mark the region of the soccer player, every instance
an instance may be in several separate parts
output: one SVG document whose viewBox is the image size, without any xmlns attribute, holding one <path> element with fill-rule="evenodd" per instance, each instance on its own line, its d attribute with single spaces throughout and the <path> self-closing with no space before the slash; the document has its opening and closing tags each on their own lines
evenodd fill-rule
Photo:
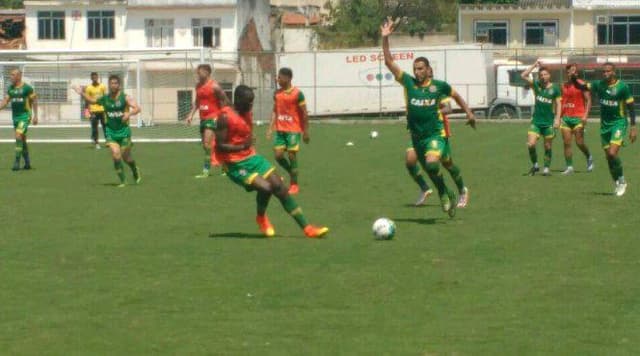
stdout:
<svg viewBox="0 0 640 356">
<path fill-rule="evenodd" d="M 625 193 L 627 186 L 623 173 L 622 163 L 619 157 L 619 151 L 623 143 L 629 124 L 627 120 L 628 115 L 630 123 L 629 139 L 632 143 L 635 142 L 637 136 L 636 117 L 634 107 L 634 99 L 628 86 L 616 77 L 615 70 L 615 65 L 611 63 L 606 63 L 602 65 L 603 75 L 603 79 L 588 84 L 592 93 L 598 96 L 600 105 L 601 128 L 600 133 L 602 146 L 605 152 L 606 157 L 611 175 L 615 183 L 614 195 L 621 196 Z"/>
<path fill-rule="evenodd" d="M 552 156 L 552 142 L 555 136 L 555 130 L 560 126 L 561 106 L 562 101 L 561 94 L 559 87 L 551 82 L 551 75 L 549 69 L 541 66 L 540 60 L 538 60 L 521 74 L 522 79 L 527 81 L 535 96 L 535 104 L 530 127 L 528 133 L 527 145 L 532 166 L 528 174 L 531 176 L 535 175 L 539 170 L 536 148 L 537 141 L 541 136 L 544 137 L 544 163 L 543 176 L 551 176 L 550 167 Z M 538 68 L 539 80 L 531 80 L 529 76 L 535 68 Z"/>
<path fill-rule="evenodd" d="M 405 73 L 394 61 L 389 48 L 389 36 L 393 33 L 396 23 L 390 18 L 381 26 L 382 44 L 386 67 L 394 74 L 397 81 L 404 86 L 407 102 L 407 121 L 412 140 L 412 145 L 416 152 L 418 161 L 434 183 L 438 192 L 443 210 L 452 218 L 455 214 L 456 205 L 455 193 L 446 187 L 440 168 L 440 162 L 445 162 L 449 155 L 450 148 L 446 136 L 440 105 L 443 98 L 451 96 L 467 114 L 468 124 L 475 128 L 475 119 L 474 115 L 460 95 L 452 89 L 448 83 L 429 78 L 429 61 L 423 57 L 415 58 L 413 65 L 414 76 Z"/>
<path fill-rule="evenodd" d="M 204 152 L 203 171 L 195 178 L 206 178 L 210 176 L 212 161 L 214 165 L 219 165 L 211 151 L 215 146 L 215 134 L 214 132 L 218 115 L 222 106 L 230 104 L 226 95 L 217 82 L 211 77 L 212 69 L 209 64 L 201 64 L 197 67 L 197 71 L 198 82 L 196 86 L 196 98 L 191 111 L 187 117 L 187 123 L 190 124 L 196 111 L 199 111 L 201 140 Z"/>
<path fill-rule="evenodd" d="M 21 156 L 24 160 L 24 164 L 23 169 L 27 170 L 31 169 L 30 157 L 27 142 L 27 132 L 30 124 L 37 125 L 38 121 L 37 114 L 37 103 L 35 91 L 32 86 L 22 81 L 22 72 L 17 69 L 13 69 L 10 74 L 11 85 L 10 85 L 6 96 L 0 104 L 0 110 L 4 109 L 11 102 L 13 124 L 15 131 L 15 160 L 12 169 L 14 171 L 20 170 L 20 164 Z"/>
<path fill-rule="evenodd" d="M 104 108 L 98 104 L 89 104 L 89 117 L 91 125 L 91 137 L 96 149 L 100 149 L 98 129 L 98 124 L 102 126 L 103 135 L 106 139 L 106 133 L 104 113 Z M 96 72 L 92 72 L 90 76 L 92 83 L 85 88 L 85 94 L 96 100 L 107 94 L 107 89 L 104 84 L 100 83 L 98 74 Z"/>
<path fill-rule="evenodd" d="M 309 143 L 308 118 L 304 94 L 297 88 L 292 85 L 292 78 L 293 74 L 291 69 L 286 67 L 280 69 L 277 77 L 277 81 L 280 88 L 276 92 L 274 98 L 274 106 L 270 126 L 267 132 L 267 138 L 270 140 L 274 130 L 273 144 L 276 161 L 289 173 L 290 179 L 290 183 L 289 194 L 298 194 L 299 190 L 298 181 L 298 166 L 297 153 L 300 148 L 300 137 L 305 143 Z M 287 151 L 287 157 L 284 156 Z"/>
<path fill-rule="evenodd" d="M 570 64 L 566 66 L 567 80 L 562 87 L 562 122 L 560 126 L 563 138 L 566 169 L 562 174 L 566 175 L 574 173 L 572 151 L 572 138 L 575 134 L 575 140 L 578 147 L 582 152 L 587 160 L 587 171 L 591 172 L 594 167 L 593 158 L 584 140 L 584 128 L 586 125 L 589 112 L 591 105 L 591 96 L 586 87 L 586 83 L 578 78 L 577 64 Z"/>
<path fill-rule="evenodd" d="M 87 93 L 82 91 L 78 86 L 74 88 L 77 93 L 83 96 L 86 101 L 92 104 L 98 104 L 103 106 L 106 118 L 106 145 L 110 148 L 115 169 L 119 179 L 120 183 L 117 187 L 125 187 L 125 175 L 122 161 L 124 160 L 131 169 L 135 183 L 137 184 L 141 183 L 141 178 L 140 171 L 135 162 L 131 154 L 131 150 L 133 145 L 131 139 L 130 118 L 140 112 L 140 108 L 132 97 L 124 93 L 121 89 L 121 78 L 117 75 L 110 75 L 108 80 L 109 88 L 109 93 L 97 99 L 90 97 Z"/>
<path fill-rule="evenodd" d="M 215 130 L 216 140 L 215 154 L 225 169 L 229 178 L 235 183 L 243 187 L 248 191 L 256 190 L 257 215 L 256 220 L 262 233 L 268 237 L 275 236 L 275 231 L 266 214 L 267 206 L 272 195 L 278 199 L 284 208 L 294 219 L 303 230 L 305 235 L 310 238 L 318 238 L 323 236 L 330 230 L 326 227 L 316 227 L 308 223 L 301 209 L 288 192 L 281 179 L 275 172 L 275 168 L 262 156 L 257 154 L 253 146 L 253 136 L 251 122 L 251 113 L 254 97 L 253 91 L 245 85 L 239 85 L 234 92 L 234 104 L 235 110 L 229 106 L 224 106 L 219 113 L 217 125 Z"/>
</svg>

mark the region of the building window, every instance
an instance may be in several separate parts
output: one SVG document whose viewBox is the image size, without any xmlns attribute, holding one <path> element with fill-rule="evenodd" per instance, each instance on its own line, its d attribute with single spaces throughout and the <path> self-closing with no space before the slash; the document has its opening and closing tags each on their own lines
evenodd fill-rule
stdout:
<svg viewBox="0 0 640 356">
<path fill-rule="evenodd" d="M 35 81 L 33 83 L 34 91 L 36 92 L 39 103 L 66 103 L 68 100 L 68 83 L 63 81 Z"/>
<path fill-rule="evenodd" d="M 159 48 L 166 47 L 174 47 L 174 19 L 145 19 L 145 34 L 147 47 Z"/>
<path fill-rule="evenodd" d="M 115 11 L 87 11 L 87 17 L 88 39 L 111 39 L 115 38 L 114 32 L 115 22 Z"/>
<path fill-rule="evenodd" d="M 558 21 L 526 21 L 524 25 L 525 43 L 526 46 L 557 46 L 558 32 Z"/>
<path fill-rule="evenodd" d="M 506 21 L 490 22 L 481 22 L 479 21 L 475 23 L 475 42 L 486 43 L 491 43 L 495 45 L 506 46 L 508 42 L 508 24 Z"/>
<path fill-rule="evenodd" d="M 613 16 L 609 17 L 605 16 L 602 17 L 598 16 L 597 35 L 598 45 L 640 45 L 640 16 Z"/>
<path fill-rule="evenodd" d="M 38 21 L 38 39 L 42 40 L 49 39 L 65 39 L 65 15 L 64 11 L 40 11 L 37 13 Z"/>
<path fill-rule="evenodd" d="M 194 47 L 199 47 L 218 48 L 220 45 L 220 37 L 221 19 L 192 19 L 192 31 Z"/>
</svg>

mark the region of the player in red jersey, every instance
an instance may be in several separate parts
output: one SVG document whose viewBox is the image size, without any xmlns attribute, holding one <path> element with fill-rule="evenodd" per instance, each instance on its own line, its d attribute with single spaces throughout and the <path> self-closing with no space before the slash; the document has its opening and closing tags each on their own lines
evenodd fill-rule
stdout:
<svg viewBox="0 0 640 356">
<path fill-rule="evenodd" d="M 262 156 L 257 154 L 253 146 L 253 138 L 251 118 L 251 113 L 254 97 L 253 91 L 245 85 L 239 85 L 234 92 L 234 104 L 235 110 L 229 106 L 223 106 L 219 114 L 215 131 L 217 144 L 215 150 L 216 157 L 223 165 L 228 177 L 235 183 L 243 187 L 248 191 L 256 190 L 257 215 L 256 220 L 260 229 L 265 236 L 270 237 L 275 235 L 275 231 L 266 214 L 267 206 L 272 195 L 278 199 L 284 208 L 295 220 L 302 229 L 307 237 L 314 238 L 322 237 L 330 230 L 326 227 L 316 227 L 308 223 L 301 209 L 293 198 L 289 194 L 280 177 L 275 172 L 275 167 Z"/>
<path fill-rule="evenodd" d="M 564 144 L 564 152 L 566 163 L 566 170 L 561 174 L 566 175 L 574 173 L 572 151 L 572 137 L 575 135 L 576 144 L 585 156 L 587 160 L 587 171 L 591 172 L 594 167 L 593 159 L 589 150 L 584 141 L 584 129 L 586 125 L 589 112 L 591 105 L 591 96 L 584 81 L 578 78 L 578 70 L 576 64 L 570 64 L 566 66 L 567 76 L 567 80 L 562 87 L 562 123 L 560 127 L 562 133 Z"/>
<path fill-rule="evenodd" d="M 267 135 L 269 140 L 275 131 L 273 142 L 276 161 L 290 174 L 290 183 L 289 194 L 296 194 L 299 192 L 298 181 L 298 168 L 297 153 L 299 150 L 301 136 L 304 143 L 309 143 L 308 120 L 305 99 L 303 94 L 298 88 L 293 86 L 291 82 L 293 74 L 290 68 L 280 68 L 277 79 L 280 88 L 276 92 L 274 98 L 274 105 L 271 122 Z M 283 156 L 286 150 L 288 157 Z"/>
<path fill-rule="evenodd" d="M 215 80 L 211 78 L 212 69 L 210 65 L 206 64 L 200 64 L 197 68 L 197 72 L 198 82 L 196 86 L 196 98 L 192 109 L 187 118 L 187 123 L 190 124 L 196 111 L 199 111 L 201 140 L 205 155 L 204 160 L 202 173 L 196 176 L 196 178 L 206 178 L 210 176 L 211 164 L 219 165 L 215 158 L 211 153 L 215 146 L 215 136 L 214 132 L 217 118 L 222 106 L 229 105 L 229 101 L 224 92 Z"/>
</svg>

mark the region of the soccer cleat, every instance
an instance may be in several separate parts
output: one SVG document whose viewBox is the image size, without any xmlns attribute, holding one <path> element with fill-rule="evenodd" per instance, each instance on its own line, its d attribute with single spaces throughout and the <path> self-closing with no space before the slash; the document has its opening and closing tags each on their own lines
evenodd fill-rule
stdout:
<svg viewBox="0 0 640 356">
<path fill-rule="evenodd" d="M 135 183 L 138 184 L 142 183 L 141 182 L 141 176 L 140 172 L 139 167 L 136 166 L 136 168 L 133 174 Z"/>
<path fill-rule="evenodd" d="M 590 156 L 589 157 L 587 160 L 587 172 L 592 172 L 594 168 L 594 163 L 593 158 L 594 157 Z"/>
<path fill-rule="evenodd" d="M 25 164 L 23 167 L 23 170 L 31 170 L 32 168 L 33 167 L 29 164 Z"/>
<path fill-rule="evenodd" d="M 309 238 L 321 238 L 329 232 L 329 228 L 327 227 L 318 227 L 311 225 L 307 225 L 304 229 L 304 234 Z"/>
<path fill-rule="evenodd" d="M 20 162 L 18 161 L 16 161 L 12 167 L 12 171 L 16 171 L 20 170 Z"/>
<path fill-rule="evenodd" d="M 540 170 L 539 167 L 535 166 L 534 166 L 529 170 L 528 174 L 529 176 L 533 176 Z"/>
<path fill-rule="evenodd" d="M 623 196 L 625 194 L 627 186 L 627 183 L 624 181 L 617 181 L 616 183 L 615 190 L 614 194 L 619 197 Z"/>
<path fill-rule="evenodd" d="M 261 232 L 267 237 L 272 237 L 275 235 L 275 231 L 273 226 L 270 222 L 266 215 L 260 216 L 259 215 L 256 217 L 256 221 L 258 225 Z"/>
<path fill-rule="evenodd" d="M 451 218 L 455 216 L 456 212 L 456 204 L 453 203 L 456 201 L 456 197 L 454 192 L 450 190 L 448 192 L 440 197 L 443 211 L 447 213 Z"/>
<path fill-rule="evenodd" d="M 548 167 L 544 167 L 542 175 L 545 176 L 551 176 L 551 173 Z"/>
<path fill-rule="evenodd" d="M 95 149 L 98 150 L 102 149 L 101 148 L 100 144 L 96 143 L 95 145 Z"/>
<path fill-rule="evenodd" d="M 295 195 L 299 193 L 299 188 L 298 184 L 291 184 L 289 189 L 288 192 L 289 195 Z"/>
<path fill-rule="evenodd" d="M 565 171 L 562 172 L 561 175 L 569 175 L 574 173 L 574 168 L 572 166 L 568 166 L 565 170 Z"/>
<path fill-rule="evenodd" d="M 199 179 L 206 178 L 210 177 L 210 171 L 204 168 L 201 174 L 195 176 L 195 178 Z"/>
<path fill-rule="evenodd" d="M 458 199 L 457 208 L 464 208 L 467 206 L 469 197 L 469 192 L 467 187 L 464 187 L 462 192 L 460 194 Z"/>
<path fill-rule="evenodd" d="M 418 198 L 414 205 L 417 206 L 421 206 L 425 204 L 426 200 L 433 192 L 433 190 L 429 189 L 425 191 L 423 191 L 421 190 Z"/>
<path fill-rule="evenodd" d="M 127 185 L 125 183 L 121 183 L 116 186 L 118 188 L 123 188 Z"/>
</svg>

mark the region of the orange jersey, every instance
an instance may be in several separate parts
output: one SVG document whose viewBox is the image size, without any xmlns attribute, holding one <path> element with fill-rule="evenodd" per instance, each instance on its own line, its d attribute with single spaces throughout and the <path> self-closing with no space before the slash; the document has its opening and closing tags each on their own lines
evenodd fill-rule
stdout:
<svg viewBox="0 0 640 356">
<path fill-rule="evenodd" d="M 562 87 L 562 116 L 573 117 L 583 117 L 586 111 L 585 104 L 584 92 L 572 83 L 565 83 Z M 579 82 L 584 85 L 584 82 L 578 79 Z"/>
<path fill-rule="evenodd" d="M 220 114 L 224 114 L 226 117 L 227 131 L 226 141 L 224 143 L 236 145 L 241 145 L 252 139 L 252 127 L 247 115 L 244 117 L 240 115 L 233 109 L 227 106 L 221 109 Z M 237 152 L 222 152 L 216 149 L 216 158 L 223 163 L 230 163 L 242 161 L 256 154 L 254 147 L 252 145 L 250 148 Z"/>
<path fill-rule="evenodd" d="M 202 85 L 198 84 L 196 88 L 196 100 L 198 104 L 199 108 L 199 115 L 201 120 L 212 120 L 216 119 L 221 109 L 221 101 L 214 92 L 214 88 L 218 85 L 212 78 Z"/>
<path fill-rule="evenodd" d="M 303 94 L 297 87 L 292 87 L 288 90 L 280 89 L 276 91 L 274 99 L 275 103 L 274 111 L 276 116 L 275 127 L 276 131 L 289 132 L 302 132 L 302 124 L 301 120 L 304 114 L 301 106 L 305 104 L 305 99 Z"/>
</svg>

